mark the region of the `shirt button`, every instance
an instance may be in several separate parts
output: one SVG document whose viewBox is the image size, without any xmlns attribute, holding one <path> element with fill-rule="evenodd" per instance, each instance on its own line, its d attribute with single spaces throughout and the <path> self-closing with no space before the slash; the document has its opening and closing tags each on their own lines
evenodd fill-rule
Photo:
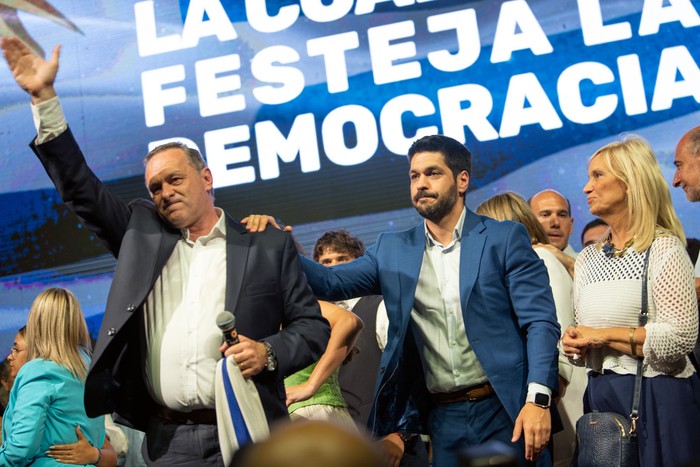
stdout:
<svg viewBox="0 0 700 467">
<path fill-rule="evenodd" d="M 458 376 L 462 373 L 458 370 L 455 370 L 454 373 L 455 376 Z"/>
<path fill-rule="evenodd" d="M 457 345 L 456 344 L 456 340 L 455 342 L 454 340 L 449 343 L 453 346 Z"/>
</svg>

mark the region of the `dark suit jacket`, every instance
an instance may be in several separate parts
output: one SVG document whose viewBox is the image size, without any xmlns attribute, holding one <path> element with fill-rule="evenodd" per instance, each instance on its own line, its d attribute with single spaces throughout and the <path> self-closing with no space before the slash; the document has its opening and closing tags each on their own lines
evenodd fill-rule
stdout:
<svg viewBox="0 0 700 467">
<path fill-rule="evenodd" d="M 143 375 L 144 337 L 140 331 L 143 318 L 142 305 L 180 238 L 180 231 L 171 227 L 158 216 L 154 204 L 147 200 L 137 200 L 128 204 L 109 191 L 91 171 L 71 133 L 69 129 L 55 139 L 38 146 L 31 144 L 67 206 L 74 211 L 86 226 L 98 236 L 117 259 L 117 265 L 108 298 L 103 320 L 86 383 L 85 404 L 89 416 L 115 412 L 137 428 L 144 430 L 155 405 L 146 388 Z M 328 341 L 330 329 L 301 271 L 297 252 L 291 237 L 273 228 L 261 234 L 250 235 L 240 223 L 226 216 L 227 276 L 225 307 L 236 315 L 238 332 L 252 339 L 263 339 L 271 344 L 278 361 L 278 370 L 272 373 L 264 371 L 254 377 L 268 421 L 287 416 L 283 377 L 309 365 L 320 358 Z"/>
<path fill-rule="evenodd" d="M 467 210 L 462 232 L 460 254 L 460 297 L 464 323 L 470 343 L 498 397 L 514 422 L 524 404 L 529 381 L 547 385 L 556 394 L 558 388 L 557 345 L 560 333 L 546 268 L 532 248 L 525 228 L 520 224 L 508 221 L 498 222 Z M 424 224 L 403 232 L 381 234 L 374 245 L 361 257 L 352 262 L 328 268 L 307 259 L 302 259 L 302 264 L 312 288 L 318 296 L 328 300 L 338 300 L 356 296 L 381 294 L 384 298 L 389 320 L 388 341 L 381 360 L 373 408 L 368 424 L 373 433 L 380 436 L 399 430 L 411 433 L 425 433 L 425 421 L 431 405 L 424 382 L 421 364 L 410 325 L 410 316 L 413 305 L 425 247 Z M 552 407 L 555 430 L 560 418 Z"/>
</svg>

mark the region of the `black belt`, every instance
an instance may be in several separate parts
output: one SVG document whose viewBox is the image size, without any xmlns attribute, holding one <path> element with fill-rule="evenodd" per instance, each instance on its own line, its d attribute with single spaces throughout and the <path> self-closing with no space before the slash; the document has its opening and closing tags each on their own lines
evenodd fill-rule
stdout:
<svg viewBox="0 0 700 467">
<path fill-rule="evenodd" d="M 157 405 L 155 411 L 155 415 L 162 420 L 169 423 L 181 425 L 194 425 L 198 424 L 209 425 L 217 425 L 216 412 L 214 409 L 200 409 L 189 412 L 181 412 Z"/>
<path fill-rule="evenodd" d="M 481 384 L 472 386 L 447 393 L 431 393 L 432 400 L 437 404 L 444 404 L 467 401 L 471 402 L 475 402 L 483 400 L 493 396 L 495 392 L 489 381 Z"/>
</svg>

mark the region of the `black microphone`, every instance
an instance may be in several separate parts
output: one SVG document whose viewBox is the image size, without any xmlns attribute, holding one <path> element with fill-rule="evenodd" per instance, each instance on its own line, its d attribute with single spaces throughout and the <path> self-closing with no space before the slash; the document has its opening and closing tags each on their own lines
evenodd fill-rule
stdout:
<svg viewBox="0 0 700 467">
<path fill-rule="evenodd" d="M 220 328 L 224 335 L 225 342 L 230 346 L 238 343 L 239 339 L 235 327 L 235 318 L 233 314 L 228 311 L 224 311 L 217 316 L 216 322 L 218 327 Z"/>
</svg>

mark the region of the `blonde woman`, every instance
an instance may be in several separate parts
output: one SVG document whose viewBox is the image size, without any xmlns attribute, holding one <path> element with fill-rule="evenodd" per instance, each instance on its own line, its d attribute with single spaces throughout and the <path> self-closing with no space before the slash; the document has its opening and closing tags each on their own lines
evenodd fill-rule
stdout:
<svg viewBox="0 0 700 467">
<path fill-rule="evenodd" d="M 588 369 L 588 385 L 584 398 L 584 410 L 630 414 L 638 359 L 643 359 L 643 375 L 637 425 L 639 456 L 642 466 L 685 465 L 700 458 L 700 381 L 687 355 L 695 344 L 698 331 L 698 312 L 694 286 L 694 270 L 685 249 L 685 235 L 671 202 L 669 189 L 650 146 L 638 136 L 604 146 L 591 157 L 588 164 L 589 181 L 582 190 L 587 194 L 590 213 L 604 220 L 610 227 L 608 235 L 582 251 L 576 262 L 574 285 L 574 310 L 578 326 L 568 328 L 563 339 L 564 351 L 572 360 L 583 361 Z M 638 323 L 641 304 L 643 265 L 648 254 L 648 323 L 642 327 Z"/>
<path fill-rule="evenodd" d="M 549 249 L 541 247 L 550 244 L 547 234 L 525 199 L 519 193 L 507 192 L 493 196 L 479 205 L 475 212 L 501 221 L 508 220 L 521 223 L 526 227 L 535 251 L 545 264 L 547 270 L 556 308 L 557 319 L 563 331 L 574 321 L 573 313 L 572 294 L 573 283 L 570 275 L 566 268 Z M 563 430 L 554 435 L 554 466 L 568 466 L 573 458 L 575 443 L 575 423 L 582 414 L 582 398 L 586 383 L 586 376 L 583 370 L 572 365 L 564 355 L 560 354 L 558 363 L 561 397 L 557 404 L 563 424 Z"/>
<path fill-rule="evenodd" d="M 3 443 L 0 449 L 0 465 L 22 466 L 36 464 L 44 466 L 63 465 L 56 459 L 52 459 L 47 453 L 52 446 L 76 439 L 77 432 L 81 433 L 91 446 L 102 446 L 105 441 L 104 421 L 103 417 L 92 419 L 87 417 L 84 407 L 84 383 L 89 363 L 90 340 L 86 324 L 77 300 L 69 291 L 59 288 L 50 288 L 40 293 L 33 302 L 29 315 L 25 333 L 27 361 L 19 370 L 12 388 L 2 427 Z M 80 463 L 105 465 L 101 449 L 92 448 L 91 458 Z M 75 462 L 66 457 L 63 462 Z"/>
</svg>

